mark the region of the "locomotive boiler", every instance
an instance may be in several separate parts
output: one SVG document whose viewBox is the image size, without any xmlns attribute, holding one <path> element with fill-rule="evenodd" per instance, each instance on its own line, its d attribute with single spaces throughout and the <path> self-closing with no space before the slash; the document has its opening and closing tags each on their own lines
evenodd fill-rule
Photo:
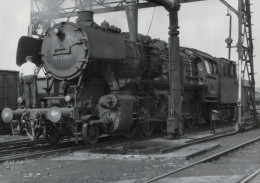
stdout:
<svg viewBox="0 0 260 183">
<path fill-rule="evenodd" d="M 55 25 L 45 32 L 44 40 L 31 40 L 34 38 L 21 38 L 20 43 L 25 39 L 30 41 L 31 45 L 38 44 L 34 47 L 33 52 L 41 52 L 35 58 L 40 58 L 40 60 L 35 59 L 35 63 L 44 68 L 46 75 L 45 95 L 39 99 L 38 108 L 26 109 L 23 100 L 19 100 L 19 108 L 15 110 L 5 108 L 2 113 L 2 117 L 5 122 L 17 122 L 20 130 L 26 132 L 30 139 L 37 141 L 42 134 L 49 143 L 56 143 L 62 136 L 74 136 L 77 142 L 80 137 L 86 142 L 94 144 L 102 133 L 109 134 L 122 133 L 131 138 L 140 130 L 146 135 L 150 135 L 156 127 L 166 133 L 166 121 L 168 110 L 168 97 L 169 93 L 168 74 L 168 48 L 166 42 L 139 34 L 137 42 L 130 39 L 129 33 L 121 33 L 120 29 L 104 21 L 99 27 L 93 20 L 93 12 L 87 11 L 78 12 L 78 18 L 76 22 L 62 22 Z M 222 83 L 226 81 L 222 79 L 223 74 L 228 73 L 232 70 L 232 75 L 228 74 L 230 87 L 235 88 L 236 82 L 235 63 L 215 58 L 207 54 L 194 49 L 181 48 L 183 99 L 183 118 L 188 127 L 197 122 L 208 120 L 210 110 L 217 108 L 224 111 L 235 109 L 236 98 L 232 97 L 225 101 L 227 95 L 221 92 Z M 18 45 L 18 57 L 24 57 L 24 52 L 19 56 L 20 50 L 25 48 Z M 220 61 L 225 67 L 225 72 L 220 67 Z M 226 114 L 231 118 L 230 114 Z"/>
</svg>

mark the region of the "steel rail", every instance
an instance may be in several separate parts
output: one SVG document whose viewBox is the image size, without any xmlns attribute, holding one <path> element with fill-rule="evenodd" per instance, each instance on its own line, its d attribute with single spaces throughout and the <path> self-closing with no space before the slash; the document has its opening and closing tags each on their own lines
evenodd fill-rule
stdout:
<svg viewBox="0 0 260 183">
<path fill-rule="evenodd" d="M 238 183 L 247 183 L 253 179 L 254 177 L 260 173 L 260 169 L 258 169 L 258 170 L 254 172 L 250 175 L 245 177 L 244 179 L 237 182 Z"/>
<path fill-rule="evenodd" d="M 192 145 L 206 142 L 218 139 L 218 138 L 222 138 L 228 136 L 234 135 L 238 133 L 239 132 L 231 132 L 229 133 L 224 134 L 220 135 L 217 135 L 213 136 L 200 139 L 196 140 L 193 140 L 184 144 L 178 146 L 162 149 L 159 151 L 162 153 L 166 153 L 176 150 L 187 147 Z"/>
<path fill-rule="evenodd" d="M 20 148 L 26 148 L 31 147 L 36 145 L 35 143 L 28 139 L 24 139 L 24 140 L 13 141 L 9 141 L 0 143 L 0 154 L 5 151 L 6 151 L 10 150 L 8 151 L 14 150 Z M 38 142 L 38 145 L 43 145 L 44 143 L 44 142 L 41 138 Z"/>
<path fill-rule="evenodd" d="M 11 145 L 6 147 L 1 147 L 0 150 L 0 156 L 2 152 L 10 151 L 15 150 L 19 148 L 29 148 L 30 146 L 29 145 L 33 146 L 33 144 L 28 144 L 24 143 L 24 144 L 15 145 Z"/>
<path fill-rule="evenodd" d="M 176 173 L 192 167 L 199 164 L 211 161 L 219 158 L 220 157 L 225 155 L 236 150 L 260 140 L 260 137 L 254 139 L 249 141 L 236 146 L 228 149 L 216 154 L 211 156 L 198 161 L 194 163 L 172 171 L 161 175 L 154 178 L 150 179 L 146 181 L 145 182 L 145 183 L 149 183 L 154 182 L 161 179 L 169 176 Z"/>
<path fill-rule="evenodd" d="M 23 139 L 21 140 L 16 140 L 8 141 L 0 142 L 0 147 L 5 146 L 11 144 L 16 144 L 30 142 L 30 140 L 28 139 Z"/>
</svg>

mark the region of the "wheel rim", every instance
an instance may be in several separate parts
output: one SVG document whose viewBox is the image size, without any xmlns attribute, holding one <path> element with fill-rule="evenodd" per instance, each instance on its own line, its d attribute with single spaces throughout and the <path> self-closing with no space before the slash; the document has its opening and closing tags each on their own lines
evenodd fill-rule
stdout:
<svg viewBox="0 0 260 183">
<path fill-rule="evenodd" d="M 46 142 L 51 144 L 54 145 L 58 143 L 59 139 L 59 135 L 58 130 L 54 127 L 47 127 L 49 126 L 45 127 L 44 132 L 44 137 Z"/>
<path fill-rule="evenodd" d="M 161 132 L 166 133 L 167 131 L 167 123 L 165 122 L 160 122 L 159 124 L 159 128 Z"/>
<path fill-rule="evenodd" d="M 134 122 L 130 129 L 128 129 L 125 133 L 124 131 L 124 135 L 128 138 L 130 138 L 134 137 L 137 131 L 137 126 L 135 122 Z"/>
<path fill-rule="evenodd" d="M 83 129 L 83 133 L 82 133 L 83 135 L 82 136 L 85 143 L 94 144 L 96 144 L 99 138 L 99 127 L 96 125 L 92 125 L 84 124 Z"/>
<path fill-rule="evenodd" d="M 147 122 L 149 123 L 143 123 L 142 125 L 142 129 L 145 135 L 148 136 L 149 136 L 154 132 L 155 126 L 154 124 Z"/>
<path fill-rule="evenodd" d="M 194 124 L 194 123 L 193 119 L 186 119 L 185 122 L 187 128 L 193 128 Z"/>
</svg>

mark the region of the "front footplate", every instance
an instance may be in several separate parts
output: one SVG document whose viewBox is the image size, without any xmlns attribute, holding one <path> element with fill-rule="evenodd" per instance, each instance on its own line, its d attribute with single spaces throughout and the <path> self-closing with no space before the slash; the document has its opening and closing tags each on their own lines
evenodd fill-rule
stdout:
<svg viewBox="0 0 260 183">
<path fill-rule="evenodd" d="M 52 128 L 52 126 L 56 126 L 56 123 L 59 123 L 66 120 L 73 118 L 73 116 L 74 108 L 66 108 L 50 107 L 52 108 L 24 109 L 20 109 L 12 110 L 9 108 L 5 108 L 2 112 L 1 116 L 4 122 L 7 123 L 11 123 L 16 122 L 17 126 L 17 128 L 20 132 L 20 133 L 25 131 L 28 137 L 33 141 L 37 141 L 42 134 L 46 131 L 46 127 L 48 129 Z"/>
</svg>

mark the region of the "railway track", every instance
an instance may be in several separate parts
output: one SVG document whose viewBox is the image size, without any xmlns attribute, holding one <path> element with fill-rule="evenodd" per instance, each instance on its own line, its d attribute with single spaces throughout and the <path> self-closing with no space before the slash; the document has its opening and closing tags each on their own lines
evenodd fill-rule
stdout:
<svg viewBox="0 0 260 183">
<path fill-rule="evenodd" d="M 54 147 L 43 143 L 39 145 L 32 144 L 25 140 L 21 141 L 0 144 L 0 163 L 8 161 L 13 161 L 29 159 L 49 156 L 53 155 L 69 153 L 70 152 L 88 149 L 88 150 L 92 150 L 100 148 L 117 144 L 121 144 L 128 143 L 130 139 L 122 138 L 118 139 L 118 136 L 108 136 L 110 137 L 101 138 L 99 143 L 95 146 L 91 145 L 82 145 L 84 144 L 75 145 L 75 142 L 73 140 L 57 144 L 58 145 Z M 212 137 L 195 140 L 183 145 L 178 146 L 173 149 L 168 148 L 166 149 L 161 149 L 159 153 L 166 153 L 166 152 L 178 149 L 199 143 L 210 141 L 220 138 L 236 134 L 236 133 L 233 132 L 229 133 L 220 135 L 216 135 Z M 225 152 L 220 153 L 216 155 L 202 160 L 198 162 L 193 164 L 174 171 L 147 181 L 148 182 L 153 182 L 162 178 L 191 167 L 197 164 L 205 162 L 210 161 L 219 157 L 236 149 L 242 146 L 238 146 L 233 149 L 230 149 Z M 131 142 L 135 142 L 164 136 L 161 134 L 155 134 L 145 138 L 141 137 L 137 137 L 130 140 Z M 251 141 L 247 143 L 252 143 L 255 141 L 260 140 L 260 137 Z M 244 146 L 248 144 L 245 142 Z"/>
<path fill-rule="evenodd" d="M 101 148 L 106 146 L 110 146 L 116 144 L 123 144 L 129 142 L 129 141 L 134 142 L 150 139 L 164 136 L 161 134 L 155 134 L 148 137 L 137 137 L 129 140 L 129 139 L 121 137 L 118 140 L 118 136 L 111 136 L 100 139 L 100 143 L 94 146 L 92 145 L 84 145 L 81 143 L 77 146 L 73 140 L 58 143 L 55 147 L 44 143 L 45 142 L 40 140 L 41 144 L 34 144 L 28 140 L 23 140 L 8 142 L 0 143 L 0 163 L 8 161 L 22 160 L 27 159 L 36 158 L 44 156 L 48 156 L 57 154 L 61 154 L 75 151 L 87 149 L 92 150 L 97 148 Z M 159 153 L 167 153 L 167 152 L 183 148 L 192 145 L 205 142 L 214 140 L 220 138 L 236 134 L 236 132 L 230 132 L 230 133 L 219 135 L 215 135 L 215 136 L 191 141 L 185 144 L 171 148 L 161 149 Z"/>
<path fill-rule="evenodd" d="M 260 137 L 257 137 L 257 138 L 250 140 L 244 143 L 242 143 L 238 145 L 223 151 L 215 154 L 208 157 L 195 162 L 191 164 L 175 170 L 169 172 L 158 176 L 151 179 L 145 181 L 145 183 L 160 182 L 165 182 L 164 179 L 174 176 L 176 174 L 189 169 L 193 168 L 198 165 L 204 163 L 210 162 L 214 160 L 218 160 L 219 158 L 227 155 L 228 154 L 245 147 L 254 143 L 260 141 Z M 259 174 L 260 170 L 259 170 L 248 176 L 247 176 L 242 180 L 238 182 L 244 183 L 249 182 L 255 175 Z"/>
<path fill-rule="evenodd" d="M 75 142 L 72 140 L 59 143 L 55 146 L 50 146 L 52 145 L 45 144 L 43 140 L 40 140 L 40 144 L 34 144 L 29 140 L 22 140 L 6 142 L 0 143 L 0 163 L 7 161 L 20 160 L 34 158 L 56 154 L 61 154 L 63 153 L 86 149 L 94 149 L 116 144 L 121 144 L 128 143 L 129 139 L 121 137 L 119 140 L 115 140 L 119 137 L 111 136 L 102 139 L 96 146 L 90 145 L 83 145 L 81 142 L 79 145 L 75 145 Z M 185 147 L 199 143 L 205 142 L 231 135 L 235 134 L 237 133 L 232 132 L 230 133 L 221 135 L 217 135 L 212 137 L 195 140 L 185 144 L 173 148 L 160 149 L 161 153 L 167 153 L 167 152 Z M 155 134 L 151 136 L 143 138 L 144 137 L 138 137 L 130 139 L 131 142 L 135 142 L 143 140 L 150 139 L 157 137 L 162 137 L 162 134 Z"/>
<path fill-rule="evenodd" d="M 32 142 L 28 139 L 23 139 L 21 140 L 9 141 L 1 142 L 0 144 L 0 148 L 6 146 L 19 145 L 20 144 Z"/>
<path fill-rule="evenodd" d="M 28 139 L 24 139 L 22 140 L 12 141 L 4 142 L 0 143 L 0 157 L 4 155 L 5 154 L 11 154 L 18 150 L 24 150 L 32 148 L 35 148 L 36 146 L 41 147 L 39 146 L 44 146 L 45 142 L 43 139 L 41 139 L 38 141 L 38 145 L 34 144 L 35 143 Z"/>
<path fill-rule="evenodd" d="M 68 153 L 70 152 L 87 149 L 89 150 L 99 148 L 116 144 L 119 144 L 129 142 L 129 139 L 126 138 L 121 136 L 119 140 L 118 138 L 120 137 L 116 136 L 109 136 L 107 137 L 101 138 L 99 143 L 95 145 L 83 144 L 83 141 L 80 141 L 80 143 L 76 145 L 74 140 L 72 140 L 65 142 L 58 143 L 57 145 L 53 146 L 52 146 L 48 144 L 41 143 L 43 144 L 36 144 L 28 143 L 31 141 L 24 141 L 11 143 L 7 145 L 6 142 L 4 146 L 4 144 L 0 144 L 0 163 L 2 163 L 8 161 L 14 161 L 27 159 L 36 158 L 58 154 Z M 163 134 L 155 134 L 153 135 L 148 137 L 142 138 L 144 137 L 138 137 L 130 139 L 130 141 L 134 142 L 142 140 L 154 138 L 163 136 L 161 135 Z"/>
</svg>

